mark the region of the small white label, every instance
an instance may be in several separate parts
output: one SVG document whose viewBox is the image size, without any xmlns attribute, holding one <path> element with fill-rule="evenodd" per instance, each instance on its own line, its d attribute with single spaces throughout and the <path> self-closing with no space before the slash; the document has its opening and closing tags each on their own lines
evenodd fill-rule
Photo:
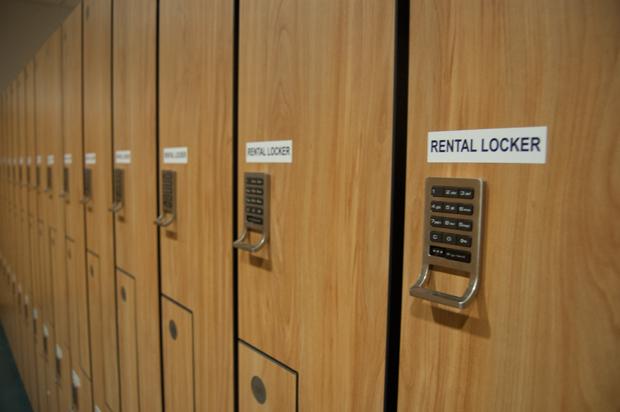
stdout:
<svg viewBox="0 0 620 412">
<path fill-rule="evenodd" d="M 96 153 L 86 153 L 85 156 L 85 164 L 89 165 L 93 165 L 96 164 Z"/>
<path fill-rule="evenodd" d="M 168 148 L 164 148 L 163 153 L 163 164 L 188 164 L 188 147 L 170 147 Z"/>
<path fill-rule="evenodd" d="M 64 156 L 64 164 L 67 165 L 71 165 L 72 163 L 72 154 L 70 153 L 65 153 Z"/>
<path fill-rule="evenodd" d="M 54 155 L 48 155 L 47 158 L 47 165 L 53 165 L 55 160 L 54 157 Z"/>
<path fill-rule="evenodd" d="M 94 407 L 94 412 L 101 412 L 100 408 L 96 405 Z"/>
<path fill-rule="evenodd" d="M 29 303 L 29 295 L 25 295 L 24 300 L 25 303 L 28 307 Z"/>
<path fill-rule="evenodd" d="M 19 159 L 19 164 L 20 166 L 23 165 L 24 161 L 24 159 L 25 158 L 21 157 Z"/>
<path fill-rule="evenodd" d="M 22 288 L 21 284 L 18 284 L 18 285 L 17 289 L 19 294 L 23 293 L 22 292 Z"/>
<path fill-rule="evenodd" d="M 59 359 L 59 360 L 63 358 L 63 352 L 61 347 L 58 344 L 55 346 L 56 358 Z"/>
<path fill-rule="evenodd" d="M 26 163 L 29 167 L 31 164 L 31 160 L 32 160 L 30 156 L 28 158 L 27 156 Z"/>
<path fill-rule="evenodd" d="M 42 329 L 43 333 L 43 336 L 47 338 L 48 336 L 49 338 L 49 331 L 47 325 L 43 325 Z"/>
<path fill-rule="evenodd" d="M 36 158 L 36 164 L 39 165 L 42 163 L 42 157 L 41 155 L 37 155 Z"/>
<path fill-rule="evenodd" d="M 35 308 L 33 310 L 32 316 L 33 314 L 33 319 L 38 319 L 39 315 L 38 310 L 39 309 Z"/>
<path fill-rule="evenodd" d="M 293 144 L 292 140 L 281 140 L 277 141 L 266 141 L 246 142 L 246 163 L 292 163 L 293 149 Z"/>
<path fill-rule="evenodd" d="M 546 164 L 547 138 L 547 126 L 533 127 L 449 131 L 428 132 L 427 162 L 432 163 L 496 163 L 519 164 Z"/>
<path fill-rule="evenodd" d="M 131 151 L 129 150 L 119 150 L 115 152 L 115 163 L 118 164 L 131 164 Z"/>
<path fill-rule="evenodd" d="M 81 380 L 79 376 L 75 370 L 72 370 L 72 381 L 73 385 L 75 388 L 79 388 L 81 385 Z"/>
</svg>

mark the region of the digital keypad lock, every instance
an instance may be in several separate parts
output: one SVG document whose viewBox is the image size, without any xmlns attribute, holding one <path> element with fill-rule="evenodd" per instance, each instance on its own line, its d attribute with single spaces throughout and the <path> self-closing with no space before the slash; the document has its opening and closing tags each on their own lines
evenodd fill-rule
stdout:
<svg viewBox="0 0 620 412">
<path fill-rule="evenodd" d="M 468 305 L 476 294 L 479 285 L 484 197 L 484 182 L 478 179 L 428 177 L 425 184 L 422 267 L 418 279 L 410 289 L 410 295 L 461 309 Z M 433 269 L 469 275 L 469 285 L 462 296 L 456 296 L 427 288 Z"/>
<path fill-rule="evenodd" d="M 270 182 L 270 176 L 265 173 L 251 173 L 249 172 L 244 174 L 244 228 L 240 238 L 233 243 L 233 247 L 250 252 L 256 252 L 262 248 L 268 240 L 269 234 L 269 204 Z M 258 232 L 261 236 L 259 241 L 254 244 L 246 242 L 251 231 Z"/>
<path fill-rule="evenodd" d="M 166 227 L 173 223 L 176 218 L 176 171 L 170 170 L 163 170 L 161 175 L 162 181 L 162 212 L 155 221 L 155 224 L 161 227 Z"/>
<path fill-rule="evenodd" d="M 115 214 L 121 211 L 123 207 L 124 203 L 124 170 L 116 167 L 113 171 L 113 204 L 108 210 Z"/>
</svg>

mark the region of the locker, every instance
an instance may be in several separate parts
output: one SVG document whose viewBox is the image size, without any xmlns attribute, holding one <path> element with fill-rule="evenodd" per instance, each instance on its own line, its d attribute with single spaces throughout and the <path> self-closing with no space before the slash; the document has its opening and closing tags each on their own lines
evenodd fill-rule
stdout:
<svg viewBox="0 0 620 412">
<path fill-rule="evenodd" d="M 120 396 L 124 410 L 158 411 L 162 409 L 158 260 L 157 227 L 152 223 L 157 214 L 157 152 L 156 129 L 156 46 L 157 0 L 122 0 L 114 2 L 113 15 L 113 133 L 114 139 L 113 204 L 111 208 L 115 223 L 115 253 L 118 284 L 122 285 L 132 279 L 131 287 L 135 292 L 130 303 L 117 299 L 119 314 Z M 122 321 L 136 324 L 128 330 L 129 324 Z"/>
<path fill-rule="evenodd" d="M 163 295 L 181 304 L 193 313 L 193 341 L 196 391 L 194 407 L 198 410 L 232 411 L 234 407 L 233 339 L 232 238 L 231 227 L 233 219 L 232 164 L 233 32 L 233 2 L 221 0 L 211 1 L 191 0 L 180 3 L 171 1 L 159 2 L 159 157 L 160 205 L 159 209 L 161 268 L 161 291 Z M 167 410 L 188 410 L 190 398 L 176 394 L 177 389 L 185 395 L 191 388 L 181 389 L 178 379 L 167 379 L 185 371 L 165 360 L 163 375 L 175 388 L 165 388 Z M 168 327 L 164 318 L 162 325 L 164 338 L 164 357 L 166 351 Z M 175 164 L 168 161 L 171 153 Z"/>
<path fill-rule="evenodd" d="M 239 342 L 239 405 L 241 411 L 297 411 L 297 373 L 277 363 L 245 343 Z"/>
<path fill-rule="evenodd" d="M 90 365 L 89 326 L 86 276 L 85 233 L 85 211 L 81 202 L 83 186 L 83 171 L 84 165 L 83 154 L 82 115 L 82 7 L 78 4 L 62 25 L 63 45 L 62 49 L 63 97 L 63 125 L 64 147 L 63 171 L 66 175 L 64 204 L 65 212 L 67 279 L 68 278 L 70 335 L 71 359 L 72 368 L 77 371 L 78 377 L 91 377 Z M 90 380 L 81 379 L 80 391 L 84 391 Z M 81 403 L 82 408 L 86 405 Z"/>
<path fill-rule="evenodd" d="M 138 341 L 137 303 L 136 282 L 134 278 L 118 270 L 117 274 L 118 286 L 117 307 L 119 342 L 120 383 L 123 396 L 121 398 L 121 408 L 125 411 L 139 411 L 141 405 L 139 396 L 138 373 L 139 358 Z"/>
<path fill-rule="evenodd" d="M 166 297 L 162 297 L 161 303 L 162 311 L 162 337 L 164 393 L 165 404 L 164 409 L 168 411 L 177 411 L 181 412 L 198 410 L 196 406 L 196 383 L 195 379 L 196 373 L 196 355 L 194 339 L 195 334 L 193 313 Z"/>
<path fill-rule="evenodd" d="M 112 9 L 111 0 L 85 0 L 83 4 L 83 98 L 85 173 L 85 185 L 91 193 L 84 193 L 83 200 L 86 206 L 86 240 L 87 250 L 97 256 L 98 266 L 97 287 L 92 289 L 89 281 L 91 336 L 93 367 L 92 371 L 94 402 L 102 410 L 114 412 L 120 411 L 118 357 L 116 318 L 116 287 L 114 255 L 114 224 L 111 214 L 108 210 L 112 205 L 112 167 L 111 67 Z M 92 295 L 100 299 L 100 307 L 94 307 Z"/>
<path fill-rule="evenodd" d="M 615 1 L 588 2 L 587 14 L 576 1 L 498 1 L 491 10 L 486 3 L 423 0 L 412 2 L 410 21 L 409 117 L 399 394 L 399 411 L 430 410 L 494 411 L 499 410 L 617 410 L 620 405 L 616 383 L 620 377 L 618 365 L 620 342 L 614 320 L 620 313 L 612 303 L 619 294 L 618 271 L 618 238 L 608 224 L 615 220 L 620 175 L 617 140 L 620 93 L 617 59 L 620 42 L 620 9 Z M 420 276 L 421 261 L 431 252 L 423 248 L 424 182 L 427 177 L 474 178 L 484 180 L 486 201 L 479 291 L 467 308 L 459 309 L 410 295 L 410 288 Z M 426 163 L 428 131 L 463 130 L 546 125 L 548 144 L 545 164 Z M 430 276 L 437 276 L 433 289 L 462 288 L 457 277 L 439 267 Z"/>
<path fill-rule="evenodd" d="M 241 2 L 239 52 L 238 237 L 246 224 L 244 197 L 245 173 L 260 172 L 270 176 L 270 236 L 264 247 L 254 253 L 241 249 L 238 254 L 238 280 L 239 338 L 298 373 L 299 408 L 306 410 L 381 410 L 383 405 L 389 246 L 394 28 L 394 2 L 374 1 L 303 2 L 291 1 Z M 292 163 L 246 163 L 247 143 L 279 140 L 292 139 Z"/>
</svg>

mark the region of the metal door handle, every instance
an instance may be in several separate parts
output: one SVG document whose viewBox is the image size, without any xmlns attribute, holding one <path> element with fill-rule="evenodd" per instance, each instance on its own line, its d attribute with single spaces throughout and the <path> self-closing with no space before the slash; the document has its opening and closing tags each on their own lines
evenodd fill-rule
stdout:
<svg viewBox="0 0 620 412">
<path fill-rule="evenodd" d="M 457 296 L 442 292 L 426 288 L 425 285 L 429 279 L 431 270 L 430 265 L 425 265 L 417 280 L 410 289 L 409 292 L 411 296 L 421 298 L 433 302 L 461 309 L 465 308 L 469 305 L 476 294 L 479 286 L 479 273 L 470 273 L 470 280 L 467 288 L 465 292 L 462 296 Z"/>
<path fill-rule="evenodd" d="M 63 192 L 65 191 L 61 192 L 58 195 L 59 198 L 66 198 L 67 194 L 67 192 Z"/>
<path fill-rule="evenodd" d="M 167 217 L 166 218 L 166 214 L 161 214 L 161 215 L 157 217 L 154 223 L 160 227 L 166 227 L 170 225 L 175 220 L 175 216 L 176 215 L 172 214 Z"/>
<path fill-rule="evenodd" d="M 80 199 L 80 203 L 84 205 L 88 204 L 90 201 L 91 200 L 90 197 L 83 197 Z"/>
<path fill-rule="evenodd" d="M 114 214 L 118 213 L 123 207 L 123 203 L 121 202 L 114 202 L 111 207 L 108 208 L 108 211 L 113 213 Z"/>
<path fill-rule="evenodd" d="M 45 188 L 47 189 L 43 190 L 43 194 L 44 193 L 46 194 L 51 192 L 53 190 L 50 188 Z"/>
<path fill-rule="evenodd" d="M 253 244 L 245 242 L 245 238 L 246 239 L 249 232 L 246 227 L 238 240 L 233 241 L 233 247 L 246 251 L 254 253 L 260 250 L 264 246 L 267 241 L 267 234 L 261 232 L 261 239 L 257 243 Z"/>
</svg>

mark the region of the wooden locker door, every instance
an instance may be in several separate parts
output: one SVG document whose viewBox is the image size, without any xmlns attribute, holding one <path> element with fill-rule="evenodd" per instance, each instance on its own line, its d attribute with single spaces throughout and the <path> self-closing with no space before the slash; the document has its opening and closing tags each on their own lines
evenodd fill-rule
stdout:
<svg viewBox="0 0 620 412">
<path fill-rule="evenodd" d="M 100 258 L 89 250 L 87 253 L 87 279 L 89 310 L 89 314 L 91 337 L 92 380 L 93 400 L 93 406 L 103 412 L 109 408 L 106 403 L 104 388 L 104 383 L 105 369 L 109 366 L 105 363 L 102 346 L 103 336 L 105 332 L 103 325 L 103 318 L 104 314 L 102 294 L 102 276 L 101 271 Z"/>
<path fill-rule="evenodd" d="M 118 196 L 115 217 L 115 230 L 117 278 L 126 272 L 134 282 L 135 295 L 131 309 L 117 298 L 119 323 L 121 394 L 124 410 L 160 411 L 162 407 L 161 386 L 161 371 L 157 227 L 153 223 L 157 213 L 157 152 L 156 129 L 156 44 L 157 0 L 122 0 L 114 2 L 113 21 L 113 54 L 114 68 L 113 101 L 115 167 L 114 190 Z M 135 330 L 126 329 L 127 325 L 119 321 L 135 321 Z"/>
<path fill-rule="evenodd" d="M 176 172 L 176 216 L 170 225 L 160 230 L 162 293 L 193 312 L 196 381 L 195 410 L 233 411 L 234 405 L 233 335 L 232 208 L 232 171 L 233 23 L 233 2 L 225 0 L 206 1 L 192 0 L 181 2 L 167 0 L 160 2 L 159 21 L 159 139 L 160 171 Z M 187 163 L 170 164 L 164 160 L 165 148 L 187 148 Z M 175 371 L 164 369 L 164 382 L 176 385 L 165 390 L 184 391 L 173 378 Z M 163 218 L 171 218 L 171 214 L 164 214 Z"/>
<path fill-rule="evenodd" d="M 67 242 L 66 254 L 68 283 L 69 287 L 71 364 L 80 381 L 79 390 L 90 392 L 90 342 L 86 276 L 85 233 L 85 214 L 84 207 L 80 201 L 83 195 L 83 170 L 84 164 L 82 122 L 82 8 L 80 3 L 63 23 L 63 115 L 64 157 L 67 192 L 65 196 L 65 208 L 66 216 L 65 223 Z M 77 406 L 85 407 L 84 402 Z"/>
<path fill-rule="evenodd" d="M 108 210 L 112 205 L 112 179 L 111 80 L 111 29 L 112 7 L 111 0 L 86 0 L 83 4 L 83 49 L 84 137 L 85 169 L 92 173 L 91 186 L 92 194 L 86 205 L 87 249 L 98 257 L 99 275 L 98 290 L 88 289 L 91 295 L 98 294 L 101 298 L 101 308 L 95 308 L 91 302 L 90 312 L 92 317 L 94 310 L 101 311 L 101 316 L 96 320 L 91 319 L 91 335 L 93 366 L 98 365 L 92 372 L 95 402 L 102 411 L 106 409 L 113 412 L 120 411 L 117 337 L 116 322 L 116 286 L 114 262 L 114 236 L 112 215 Z M 96 333 L 101 340 L 94 338 Z"/>
<path fill-rule="evenodd" d="M 137 300 L 136 280 L 132 277 L 119 270 L 117 271 L 118 287 L 117 301 L 118 306 L 117 310 L 119 334 L 119 353 L 121 396 L 121 407 L 123 411 L 137 411 L 141 410 L 141 400 L 139 396 L 140 387 L 138 383 L 139 354 L 138 343 Z M 161 407 L 161 399 L 158 406 Z"/>
<path fill-rule="evenodd" d="M 196 386 L 196 362 L 194 314 L 166 297 L 162 297 L 161 303 L 162 307 L 162 342 L 164 378 L 164 393 L 165 405 L 164 410 L 169 411 L 188 412 L 202 410 L 196 407 Z"/>
<path fill-rule="evenodd" d="M 381 410 L 383 405 L 388 273 L 394 31 L 394 3 L 380 0 L 319 1 L 240 1 L 238 195 L 239 233 L 243 227 L 244 172 L 267 172 L 271 179 L 271 235 L 267 246 L 257 253 L 239 252 L 239 335 L 241 339 L 299 373 L 299 408 L 306 410 Z M 247 164 L 245 151 L 247 142 L 291 139 L 294 146 L 292 164 Z"/>
<path fill-rule="evenodd" d="M 517 0 L 496 1 L 492 8 L 485 2 L 419 0 L 411 3 L 408 158 L 399 402 L 399 411 L 435 410 L 490 411 L 508 410 L 617 411 L 620 407 L 617 384 L 620 379 L 620 337 L 616 323 L 620 313 L 615 303 L 620 296 L 617 220 L 620 176 L 618 143 L 620 102 L 618 59 L 620 47 L 620 6 L 615 0 L 593 2 Z M 469 309 L 458 311 L 409 296 L 408 290 L 417 279 L 421 269 L 424 178 L 429 176 L 482 178 L 486 183 L 486 209 L 480 289 Z M 547 164 L 536 165 L 482 164 L 427 164 L 427 132 L 526 126 L 548 126 Z M 455 288 L 456 276 L 444 276 L 436 281 L 438 288 Z"/>
</svg>

